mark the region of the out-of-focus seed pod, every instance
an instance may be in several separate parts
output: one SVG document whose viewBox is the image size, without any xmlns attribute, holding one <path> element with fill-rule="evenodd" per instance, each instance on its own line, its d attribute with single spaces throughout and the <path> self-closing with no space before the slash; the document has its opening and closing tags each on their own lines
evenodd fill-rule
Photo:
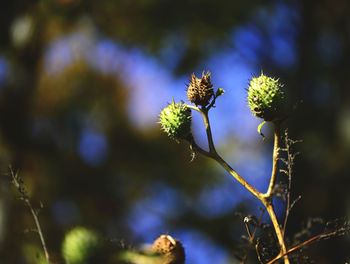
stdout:
<svg viewBox="0 0 350 264">
<path fill-rule="evenodd" d="M 93 231 L 83 227 L 76 227 L 67 233 L 64 239 L 62 246 L 62 254 L 67 264 L 88 264 L 99 263 L 95 261 L 99 261 L 102 247 L 102 243 L 97 233 Z"/>
<path fill-rule="evenodd" d="M 185 254 L 184 249 L 180 241 L 176 239 L 175 239 L 169 235 L 161 235 L 161 236 L 157 238 L 154 242 L 152 247 L 152 251 L 161 255 L 162 257 L 162 264 L 184 264 L 185 260 Z"/>
</svg>

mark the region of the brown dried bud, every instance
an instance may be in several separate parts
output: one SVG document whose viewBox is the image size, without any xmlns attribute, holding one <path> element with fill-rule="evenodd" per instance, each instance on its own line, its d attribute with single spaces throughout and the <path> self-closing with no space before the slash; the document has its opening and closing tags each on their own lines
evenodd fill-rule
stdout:
<svg viewBox="0 0 350 264">
<path fill-rule="evenodd" d="M 210 74 L 208 71 L 205 75 L 203 71 L 202 75 L 202 79 L 197 78 L 194 74 L 192 74 L 190 82 L 188 85 L 187 94 L 188 100 L 196 105 L 200 105 L 204 107 L 209 104 L 210 100 L 214 94 L 213 86 L 210 80 Z"/>
<path fill-rule="evenodd" d="M 179 240 L 175 239 L 169 235 L 161 235 L 161 236 L 157 238 L 154 242 L 152 247 L 152 251 L 159 254 L 163 257 L 162 261 L 163 260 L 162 264 L 184 264 L 185 258 L 184 248 Z"/>
</svg>

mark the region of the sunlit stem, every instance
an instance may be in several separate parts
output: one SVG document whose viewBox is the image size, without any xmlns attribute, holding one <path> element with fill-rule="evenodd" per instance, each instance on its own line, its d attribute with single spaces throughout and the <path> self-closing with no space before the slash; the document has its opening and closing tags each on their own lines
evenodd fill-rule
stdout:
<svg viewBox="0 0 350 264">
<path fill-rule="evenodd" d="M 201 115 L 202 115 L 205 126 L 208 142 L 209 148 L 209 152 L 215 155 L 217 155 L 217 153 L 214 144 L 212 136 L 212 134 L 209 121 L 208 114 L 208 110 L 204 108 L 201 112 L 200 110 Z"/>
<path fill-rule="evenodd" d="M 277 176 L 279 172 L 279 168 L 280 148 L 279 144 L 280 134 L 280 122 L 274 122 L 274 138 L 273 161 L 272 170 L 269 187 L 267 191 L 264 195 L 265 199 L 262 200 L 269 214 L 271 220 L 273 224 L 275 231 L 281 250 L 280 255 L 283 255 L 284 261 L 285 264 L 290 264 L 287 254 L 286 255 L 287 250 L 284 241 L 284 235 L 278 222 L 273 206 L 272 202 L 273 196 L 273 192 L 275 187 L 276 181 Z"/>
<path fill-rule="evenodd" d="M 251 185 L 245 180 L 233 169 L 232 169 L 230 165 L 217 154 L 212 158 L 215 160 L 224 168 L 225 168 L 227 172 L 228 172 L 239 182 L 249 191 L 260 200 L 264 199 L 263 198 L 263 194 L 261 193 Z"/>
<path fill-rule="evenodd" d="M 282 256 L 283 254 L 284 262 L 285 264 L 289 264 L 290 263 L 288 258 L 287 251 L 284 241 L 283 235 L 279 224 L 274 210 L 273 205 L 271 201 L 267 201 L 266 204 L 264 201 L 264 204 L 269 214 L 271 220 L 274 227 L 275 232 L 280 246 L 280 251 L 281 249 L 279 256 Z"/>
<path fill-rule="evenodd" d="M 199 109 L 198 107 L 190 106 L 188 106 L 188 107 L 201 113 L 204 123 L 207 135 L 208 142 L 209 148 L 209 152 L 204 150 L 197 145 L 193 139 L 192 146 L 192 147 L 200 153 L 215 160 L 228 172 L 239 182 L 249 191 L 260 200 L 262 201 L 264 198 L 263 194 L 261 193 L 257 190 L 245 180 L 218 154 L 215 148 L 212 136 L 209 119 L 208 116 L 208 109 L 206 108 Z"/>
<path fill-rule="evenodd" d="M 271 175 L 270 182 L 267 193 L 266 194 L 265 193 L 266 197 L 271 197 L 273 194 L 273 190 L 275 186 L 276 180 L 279 170 L 280 146 L 279 148 L 280 129 L 280 125 L 277 121 L 273 124 L 275 125 L 274 132 L 274 141 L 273 158 L 273 162 L 272 171 Z"/>
<path fill-rule="evenodd" d="M 204 123 L 206 131 L 209 148 L 209 152 L 212 157 L 215 153 L 216 155 L 216 150 L 214 145 L 212 135 L 209 121 L 208 114 L 209 107 L 207 108 L 203 107 L 202 109 L 197 108 L 199 107 L 189 105 L 185 105 L 189 108 L 199 112 L 202 116 Z"/>
</svg>

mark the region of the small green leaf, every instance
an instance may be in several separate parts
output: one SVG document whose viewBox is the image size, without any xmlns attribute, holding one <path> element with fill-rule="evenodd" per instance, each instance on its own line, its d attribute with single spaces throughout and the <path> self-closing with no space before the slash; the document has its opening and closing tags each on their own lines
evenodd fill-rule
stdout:
<svg viewBox="0 0 350 264">
<path fill-rule="evenodd" d="M 265 136 L 261 131 L 262 130 L 262 126 L 267 122 L 265 121 L 264 121 L 260 124 L 259 125 L 257 129 L 258 132 L 263 138 L 264 141 L 266 137 Z"/>
<path fill-rule="evenodd" d="M 218 97 L 222 95 L 226 92 L 224 89 L 220 88 L 218 88 L 216 92 L 215 97 Z"/>
</svg>

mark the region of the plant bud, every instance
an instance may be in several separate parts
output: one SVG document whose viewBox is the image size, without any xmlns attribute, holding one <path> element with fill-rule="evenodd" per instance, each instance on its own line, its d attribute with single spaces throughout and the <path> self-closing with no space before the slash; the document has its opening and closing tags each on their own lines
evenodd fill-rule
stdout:
<svg viewBox="0 0 350 264">
<path fill-rule="evenodd" d="M 285 116 L 284 109 L 286 103 L 285 94 L 283 90 L 283 84 L 280 83 L 278 79 L 275 79 L 261 74 L 261 76 L 252 78 L 249 85 L 247 98 L 249 107 L 255 116 L 262 118 L 266 121 L 275 121 L 280 120 Z"/>
<path fill-rule="evenodd" d="M 161 255 L 163 258 L 161 263 L 164 264 L 184 264 L 185 260 L 185 254 L 184 249 L 180 241 L 171 237 L 172 236 L 166 235 L 161 235 L 161 236 L 157 238 L 154 242 L 152 247 L 152 251 Z"/>
<path fill-rule="evenodd" d="M 209 104 L 209 103 L 211 99 L 214 94 L 213 86 L 210 80 L 210 74 L 208 71 L 204 76 L 204 72 L 202 73 L 202 77 L 201 79 L 197 78 L 194 74 L 192 74 L 190 82 L 188 85 L 187 94 L 188 100 L 196 105 L 199 105 L 204 107 Z"/>
<path fill-rule="evenodd" d="M 67 264 L 89 264 L 96 263 L 100 257 L 102 247 L 102 243 L 99 237 L 95 232 L 90 230 L 83 227 L 76 227 L 67 233 L 64 239 L 62 247 L 62 253 L 65 260 Z"/>
<path fill-rule="evenodd" d="M 181 139 L 189 139 L 191 136 L 191 110 L 182 103 L 175 103 L 174 101 L 162 110 L 159 116 L 160 123 L 162 128 L 164 132 L 168 134 L 169 137 L 177 141 Z"/>
</svg>

